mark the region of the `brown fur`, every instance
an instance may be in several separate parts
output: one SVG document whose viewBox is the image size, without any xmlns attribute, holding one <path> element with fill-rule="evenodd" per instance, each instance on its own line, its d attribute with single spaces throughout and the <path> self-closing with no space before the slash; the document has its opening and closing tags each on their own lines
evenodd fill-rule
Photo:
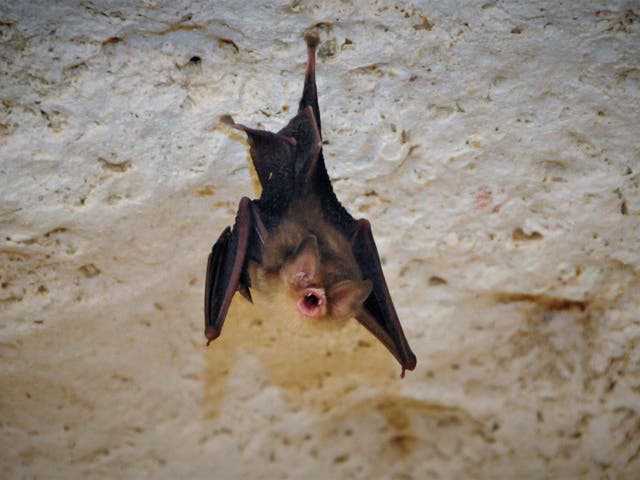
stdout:
<svg viewBox="0 0 640 480">
<path fill-rule="evenodd" d="M 291 261 L 301 243 L 311 235 L 316 236 L 319 256 L 317 272 L 309 286 L 324 288 L 327 293 L 327 303 L 320 316 L 313 319 L 315 324 L 341 324 L 355 314 L 370 291 L 370 282 L 362 282 L 362 277 L 349 242 L 329 223 L 324 219 L 318 198 L 308 194 L 292 204 L 289 213 L 264 244 L 262 266 L 254 265 L 251 271 L 252 282 L 255 287 L 265 293 L 276 308 L 304 322 L 310 320 L 296 311 L 295 305 L 304 290 L 291 284 L 283 273 L 283 267 Z M 338 293 L 345 282 L 357 282 L 354 286 L 357 291 L 348 299 L 338 297 Z M 337 292 L 333 299 L 332 292 Z M 351 301 L 354 296 L 358 301 Z"/>
</svg>

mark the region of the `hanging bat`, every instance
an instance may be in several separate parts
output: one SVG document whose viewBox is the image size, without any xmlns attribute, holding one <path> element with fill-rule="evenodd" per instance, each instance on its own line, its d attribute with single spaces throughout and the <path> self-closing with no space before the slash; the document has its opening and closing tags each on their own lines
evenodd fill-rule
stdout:
<svg viewBox="0 0 640 480">
<path fill-rule="evenodd" d="M 301 321 L 327 325 L 340 324 L 354 317 L 378 339 L 396 358 L 404 371 L 415 369 L 416 359 L 405 337 L 388 290 L 369 222 L 365 219 L 355 220 L 337 200 L 326 169 L 322 152 L 321 125 L 315 78 L 315 60 L 319 37 L 308 33 L 305 37 L 308 57 L 302 96 L 297 114 L 277 133 L 255 129 L 236 123 L 228 115 L 221 117 L 220 121 L 247 134 L 250 155 L 262 187 L 261 197 L 255 201 L 243 196 L 240 202 L 233 229 L 227 227 L 213 246 L 208 259 L 205 290 L 205 335 L 209 343 L 219 336 L 234 293 L 238 290 L 247 300 L 252 301 L 250 287 L 263 292 L 284 310 L 284 314 L 291 315 Z"/>
</svg>

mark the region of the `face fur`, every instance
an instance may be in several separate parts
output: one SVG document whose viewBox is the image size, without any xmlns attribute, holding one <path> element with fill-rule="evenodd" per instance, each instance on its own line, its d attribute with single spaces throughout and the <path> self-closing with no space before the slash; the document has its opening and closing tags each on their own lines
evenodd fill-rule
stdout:
<svg viewBox="0 0 640 480">
<path fill-rule="evenodd" d="M 338 326 L 357 314 L 363 303 L 370 293 L 372 286 L 369 280 L 352 279 L 336 273 L 340 262 L 323 260 L 316 235 L 307 235 L 284 260 L 279 271 L 271 273 L 262 272 L 262 284 L 271 302 L 289 317 L 304 323 L 309 323 L 324 327 Z"/>
</svg>

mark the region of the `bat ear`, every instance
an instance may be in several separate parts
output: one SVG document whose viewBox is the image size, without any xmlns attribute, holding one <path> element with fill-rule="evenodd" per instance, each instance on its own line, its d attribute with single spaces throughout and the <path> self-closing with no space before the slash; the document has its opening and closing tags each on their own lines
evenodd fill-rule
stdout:
<svg viewBox="0 0 640 480">
<path fill-rule="evenodd" d="M 318 272 L 319 260 L 319 255 L 317 239 L 314 235 L 310 235 L 300 243 L 296 250 L 284 267 L 284 275 L 289 284 L 302 288 L 307 287 Z"/>
<path fill-rule="evenodd" d="M 343 318 L 353 316 L 372 291 L 372 284 L 371 280 L 357 281 L 346 280 L 339 283 L 331 289 L 328 295 L 331 315 L 337 318 Z"/>
</svg>

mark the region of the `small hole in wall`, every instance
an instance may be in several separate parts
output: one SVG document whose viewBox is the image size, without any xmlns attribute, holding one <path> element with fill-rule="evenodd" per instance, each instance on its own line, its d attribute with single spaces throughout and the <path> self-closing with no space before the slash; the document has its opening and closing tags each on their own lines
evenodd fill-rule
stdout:
<svg viewBox="0 0 640 480">
<path fill-rule="evenodd" d="M 343 463 L 349 460 L 349 455 L 348 453 L 344 453 L 339 455 L 334 458 L 333 463 L 337 464 L 342 463 Z"/>
</svg>

